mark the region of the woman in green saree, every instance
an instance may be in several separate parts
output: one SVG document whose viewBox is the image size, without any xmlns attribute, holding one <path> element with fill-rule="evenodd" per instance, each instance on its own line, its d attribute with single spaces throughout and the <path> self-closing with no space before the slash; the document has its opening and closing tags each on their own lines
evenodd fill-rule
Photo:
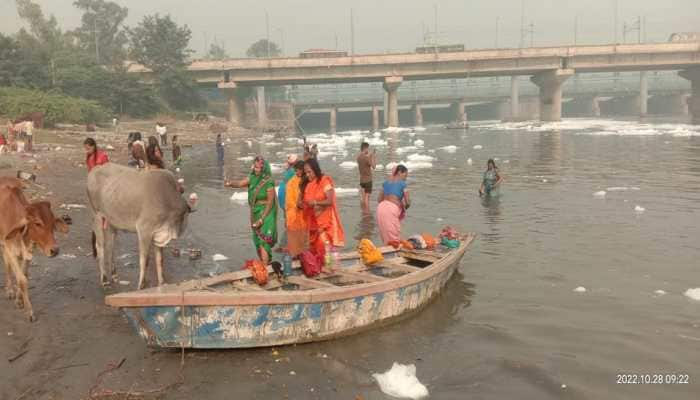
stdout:
<svg viewBox="0 0 700 400">
<path fill-rule="evenodd" d="M 247 178 L 239 181 L 235 181 L 225 180 L 224 186 L 235 188 L 248 187 L 248 201 L 250 208 L 250 222 L 253 232 L 253 241 L 260 260 L 267 266 L 271 260 L 271 251 L 277 240 L 277 232 L 276 219 L 277 213 L 276 196 L 274 184 L 271 174 L 271 165 L 260 156 L 257 156 L 254 160 L 251 172 Z"/>
</svg>

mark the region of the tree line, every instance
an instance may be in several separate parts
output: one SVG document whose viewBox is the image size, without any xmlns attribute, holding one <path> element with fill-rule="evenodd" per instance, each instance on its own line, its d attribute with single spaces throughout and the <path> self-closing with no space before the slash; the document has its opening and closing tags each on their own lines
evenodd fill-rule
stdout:
<svg viewBox="0 0 700 400">
<path fill-rule="evenodd" d="M 72 30 L 64 30 L 53 15 L 47 16 L 36 2 L 29 0 L 16 0 L 17 12 L 27 27 L 11 35 L 0 34 L 0 88 L 0 96 L 5 95 L 4 103 L 12 103 L 13 97 L 30 97 L 14 101 L 21 104 L 30 103 L 32 96 L 41 96 L 45 101 L 47 93 L 57 97 L 70 97 L 88 100 L 104 111 L 96 113 L 93 106 L 89 116 L 77 117 L 71 119 L 93 119 L 105 114 L 144 117 L 160 112 L 194 110 L 202 108 L 206 101 L 199 93 L 195 82 L 184 70 L 194 52 L 188 47 L 193 33 L 187 25 L 179 25 L 168 15 L 145 15 L 134 27 L 125 24 L 129 11 L 115 2 L 103 0 L 75 0 L 72 5 L 82 12 L 81 25 Z M 127 73 L 129 62 L 139 63 L 153 71 L 153 82 L 145 83 L 137 76 Z M 213 43 L 205 56 L 210 59 L 223 59 L 229 57 L 221 44 Z M 252 45 L 247 54 L 253 57 L 267 56 L 267 43 L 264 39 Z M 271 56 L 279 56 L 279 46 L 270 42 Z M 15 112 L 22 108 L 14 107 Z"/>
</svg>

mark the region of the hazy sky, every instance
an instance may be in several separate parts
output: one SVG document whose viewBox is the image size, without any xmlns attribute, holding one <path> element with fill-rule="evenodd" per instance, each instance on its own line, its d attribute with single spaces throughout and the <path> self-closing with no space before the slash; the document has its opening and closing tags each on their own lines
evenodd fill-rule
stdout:
<svg viewBox="0 0 700 400">
<path fill-rule="evenodd" d="M 284 43 L 285 54 L 294 54 L 306 48 L 335 48 L 337 37 L 338 49 L 350 49 L 350 8 L 355 11 L 355 53 L 394 51 L 407 51 L 422 43 L 423 26 L 432 31 L 434 26 L 434 8 L 437 4 L 438 33 L 441 43 L 463 43 L 470 48 L 494 47 L 496 43 L 496 26 L 499 19 L 499 47 L 517 47 L 520 38 L 521 0 L 356 0 L 352 1 L 324 0 L 115 0 L 129 9 L 128 25 L 133 25 L 145 15 L 154 13 L 171 14 L 178 23 L 188 25 L 193 33 L 190 47 L 199 52 L 216 38 L 233 57 L 243 56 L 249 44 L 266 35 L 265 10 L 269 15 L 271 40 Z M 524 0 L 526 24 L 534 23 L 534 45 L 570 44 L 574 39 L 574 20 L 578 15 L 578 43 L 612 43 L 614 32 L 614 0 Z M 665 41 L 673 31 L 700 31 L 700 0 L 617 0 L 619 4 L 619 41 L 622 41 L 622 26 L 624 22 L 633 23 L 639 14 L 646 18 L 647 36 L 650 41 Z M 72 5 L 72 0 L 38 0 L 46 13 L 54 14 L 65 30 L 79 25 L 80 13 Z M 13 0 L 0 0 L 0 32 L 14 33 L 21 25 Z M 628 34 L 630 40 L 637 40 L 635 32 Z"/>
</svg>

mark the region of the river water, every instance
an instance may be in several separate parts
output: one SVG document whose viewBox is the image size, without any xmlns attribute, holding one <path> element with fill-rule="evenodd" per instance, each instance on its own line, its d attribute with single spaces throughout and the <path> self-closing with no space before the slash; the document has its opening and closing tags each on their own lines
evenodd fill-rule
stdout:
<svg viewBox="0 0 700 400">
<path fill-rule="evenodd" d="M 436 301 L 412 319 L 344 339 L 281 349 L 292 361 L 288 369 L 296 369 L 296 379 L 283 385 L 291 397 L 340 398 L 384 398 L 370 374 L 389 369 L 394 361 L 416 364 L 418 378 L 427 385 L 433 399 L 559 399 L 617 399 L 698 398 L 700 394 L 700 302 L 683 294 L 700 284 L 700 128 L 676 123 L 573 119 L 554 124 L 477 122 L 468 130 L 448 130 L 437 126 L 388 132 L 348 131 L 336 135 L 310 134 L 307 139 L 319 144 L 322 167 L 340 189 L 340 210 L 350 249 L 361 236 L 379 242 L 373 216 L 362 216 L 357 195 L 358 173 L 353 163 L 362 138 L 369 138 L 384 169 L 375 172 L 375 187 L 379 186 L 390 162 L 405 162 L 409 169 L 409 187 L 414 201 L 402 228 L 404 233 L 437 232 L 448 223 L 464 232 L 473 231 L 479 236 L 462 261 L 459 271 Z M 222 178 L 244 178 L 252 156 L 259 153 L 279 165 L 288 153 L 301 153 L 300 136 L 257 135 L 234 137 L 226 145 L 226 166 L 216 166 L 214 145 L 185 149 L 188 158 L 182 172 L 189 189 L 198 192 L 201 199 L 198 213 L 193 214 L 183 246 L 201 246 L 205 257 L 198 263 L 180 261 L 176 275 L 181 278 L 239 269 L 245 258 L 254 258 L 244 194 L 221 188 Z M 505 180 L 499 199 L 483 202 L 477 191 L 488 158 L 494 158 Z M 618 374 L 688 374 L 689 384 L 618 384 Z M 270 349 L 242 351 L 253 364 L 269 357 Z M 217 263 L 210 261 L 213 253 L 221 253 L 231 260 Z M 279 392 L 252 390 L 256 397 L 266 398 Z"/>
</svg>

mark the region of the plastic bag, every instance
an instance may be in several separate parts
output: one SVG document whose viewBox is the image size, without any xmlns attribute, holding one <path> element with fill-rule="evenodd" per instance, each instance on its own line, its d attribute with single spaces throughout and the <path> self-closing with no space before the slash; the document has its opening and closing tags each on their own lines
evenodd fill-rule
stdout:
<svg viewBox="0 0 700 400">
<path fill-rule="evenodd" d="M 361 257 L 362 261 L 365 265 L 371 265 L 380 262 L 384 260 L 382 253 L 378 250 L 370 240 L 366 239 L 362 239 L 358 246 L 358 251 Z"/>
<path fill-rule="evenodd" d="M 248 270 L 249 269 L 254 280 L 258 285 L 262 286 L 268 283 L 268 272 L 266 267 L 261 261 L 257 260 L 247 260 L 245 266 Z"/>
</svg>

